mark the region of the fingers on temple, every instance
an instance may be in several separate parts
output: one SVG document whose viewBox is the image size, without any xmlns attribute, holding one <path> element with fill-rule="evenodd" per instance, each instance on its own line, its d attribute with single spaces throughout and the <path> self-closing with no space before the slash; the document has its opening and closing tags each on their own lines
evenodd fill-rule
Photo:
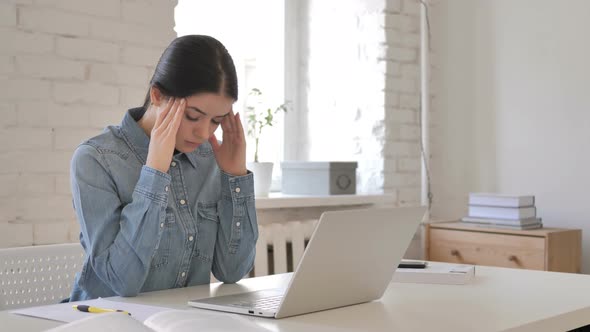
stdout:
<svg viewBox="0 0 590 332">
<path fill-rule="evenodd" d="M 244 131 L 243 126 L 241 121 L 241 117 L 239 111 L 237 114 L 236 112 L 235 118 L 236 128 L 241 137 L 242 136 L 244 135 Z"/>
<path fill-rule="evenodd" d="M 154 127 L 157 128 L 163 121 L 166 117 L 172 107 L 174 100 L 174 98 L 169 98 L 163 106 L 162 110 L 158 112 L 155 123 Z M 158 108 L 161 107 L 160 105 Z"/>
<path fill-rule="evenodd" d="M 177 107 L 170 116 L 172 118 L 170 123 L 167 128 L 175 134 L 178 130 L 182 117 L 184 109 L 186 104 L 186 100 L 182 99 Z"/>
<path fill-rule="evenodd" d="M 181 107 L 181 100 L 183 100 L 179 98 L 175 98 L 174 102 L 171 107 L 170 109 L 167 113 L 161 124 L 163 128 L 167 128 L 170 124 L 172 120 L 177 113 Z"/>
<path fill-rule="evenodd" d="M 222 129 L 224 132 L 225 133 L 229 133 L 233 130 L 230 117 L 232 116 L 231 112 L 226 116 L 224 117 L 221 123 L 222 127 Z"/>
</svg>

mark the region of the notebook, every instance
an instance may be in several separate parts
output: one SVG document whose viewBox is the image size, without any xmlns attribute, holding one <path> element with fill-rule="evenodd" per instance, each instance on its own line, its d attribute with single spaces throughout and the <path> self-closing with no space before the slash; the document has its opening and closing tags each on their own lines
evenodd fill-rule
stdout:
<svg viewBox="0 0 590 332">
<path fill-rule="evenodd" d="M 187 303 L 193 307 L 266 317 L 280 318 L 309 313 L 372 301 L 381 298 L 389 284 L 395 271 L 410 243 L 412 238 L 426 211 L 425 207 L 406 208 L 377 208 L 324 212 L 320 218 L 303 255 L 286 289 L 273 289 L 209 298 L 191 300 Z"/>
</svg>

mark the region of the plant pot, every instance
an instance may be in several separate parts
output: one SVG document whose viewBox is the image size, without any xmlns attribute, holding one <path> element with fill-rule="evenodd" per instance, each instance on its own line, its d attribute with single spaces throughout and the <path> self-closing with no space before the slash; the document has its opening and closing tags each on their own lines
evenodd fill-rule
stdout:
<svg viewBox="0 0 590 332">
<path fill-rule="evenodd" d="M 247 164 L 247 168 L 254 174 L 254 184 L 255 196 L 260 197 L 267 197 L 269 193 L 272 179 L 273 162 L 252 162 Z"/>
</svg>

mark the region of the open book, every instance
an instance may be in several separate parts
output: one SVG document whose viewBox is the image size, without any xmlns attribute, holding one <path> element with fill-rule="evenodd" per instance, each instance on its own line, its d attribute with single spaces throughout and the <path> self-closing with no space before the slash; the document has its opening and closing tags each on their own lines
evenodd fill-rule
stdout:
<svg viewBox="0 0 590 332">
<path fill-rule="evenodd" d="M 99 298 L 97 299 L 68 303 L 64 303 L 18 309 L 11 312 L 16 314 L 46 319 L 68 323 L 52 330 L 56 332 L 81 331 L 87 332 L 118 331 L 135 332 L 198 331 L 202 332 L 211 331 L 269 331 L 255 324 L 249 317 L 192 308 L 185 310 L 176 310 L 164 307 L 116 301 Z M 91 313 L 74 310 L 71 305 L 86 305 L 94 307 L 122 310 L 132 315 L 118 312 L 102 313 Z"/>
<path fill-rule="evenodd" d="M 135 332 L 173 332 L 196 331 L 203 332 L 238 331 L 253 332 L 268 331 L 247 318 L 232 314 L 225 314 L 194 309 L 182 310 L 171 310 L 173 309 L 155 313 L 142 322 L 123 313 L 106 313 L 92 314 L 86 318 L 80 319 L 47 331 L 56 332 L 77 332 L 81 331 L 88 332 L 118 331 Z"/>
</svg>

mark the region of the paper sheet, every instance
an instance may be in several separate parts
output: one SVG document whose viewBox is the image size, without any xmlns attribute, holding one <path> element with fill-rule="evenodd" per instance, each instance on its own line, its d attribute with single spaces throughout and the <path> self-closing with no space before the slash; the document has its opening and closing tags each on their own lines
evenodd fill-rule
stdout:
<svg viewBox="0 0 590 332">
<path fill-rule="evenodd" d="M 91 315 L 100 315 L 95 313 L 81 312 L 72 308 L 73 304 L 84 304 L 104 308 L 125 310 L 130 313 L 132 317 L 143 323 L 149 316 L 162 311 L 171 310 L 170 308 L 144 305 L 122 302 L 116 302 L 100 298 L 98 299 L 67 303 L 25 308 L 11 311 L 11 313 L 64 322 L 71 322 L 88 317 Z"/>
<path fill-rule="evenodd" d="M 154 332 L 154 331 L 138 321 L 128 316 L 117 313 L 103 313 L 86 317 L 45 331 L 46 332 L 98 332 L 113 331 L 136 332 Z"/>
<path fill-rule="evenodd" d="M 154 331 L 163 332 L 203 331 L 210 332 L 222 332 L 229 331 L 252 332 L 270 331 L 257 324 L 247 316 L 236 314 L 218 312 L 192 308 L 187 310 L 176 310 L 163 312 L 153 316 L 143 323 Z"/>
</svg>

